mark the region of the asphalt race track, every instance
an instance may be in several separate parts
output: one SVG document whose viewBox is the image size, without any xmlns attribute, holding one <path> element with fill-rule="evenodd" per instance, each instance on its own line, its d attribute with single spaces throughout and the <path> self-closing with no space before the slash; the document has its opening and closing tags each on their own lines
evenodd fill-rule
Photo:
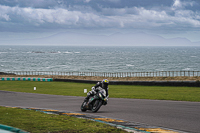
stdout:
<svg viewBox="0 0 200 133">
<path fill-rule="evenodd" d="M 87 111 L 86 114 L 98 115 L 108 117 L 120 119 L 128 121 L 143 123 L 147 124 L 147 125 L 163 127 L 176 130 L 192 133 L 200 133 L 200 102 L 186 102 L 176 101 L 154 100 L 127 99 L 109 98 L 108 105 L 102 106 L 98 112 L 94 113 Z M 84 98 L 84 97 L 63 96 L 53 95 L 38 94 L 28 93 L 12 92 L 4 91 L 0 91 L 0 106 L 12 106 L 23 107 L 30 108 L 28 107 L 38 108 L 53 109 L 65 111 L 71 111 L 79 113 L 83 113 L 80 110 L 80 106 Z"/>
</svg>

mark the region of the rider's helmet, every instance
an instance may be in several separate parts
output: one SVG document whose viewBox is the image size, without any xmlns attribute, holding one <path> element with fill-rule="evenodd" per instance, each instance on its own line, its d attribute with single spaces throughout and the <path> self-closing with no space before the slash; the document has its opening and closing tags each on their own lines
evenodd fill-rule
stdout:
<svg viewBox="0 0 200 133">
<path fill-rule="evenodd" d="M 103 79 L 102 82 L 102 86 L 104 89 L 108 87 L 109 81 L 107 79 Z"/>
</svg>

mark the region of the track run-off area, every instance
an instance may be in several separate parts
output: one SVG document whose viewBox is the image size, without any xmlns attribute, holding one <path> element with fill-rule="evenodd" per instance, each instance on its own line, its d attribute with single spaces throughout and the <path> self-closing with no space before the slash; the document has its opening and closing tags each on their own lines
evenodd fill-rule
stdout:
<svg viewBox="0 0 200 133">
<path fill-rule="evenodd" d="M 85 115 L 85 117 L 90 116 L 96 120 L 108 122 L 114 122 L 118 123 L 122 122 L 121 125 L 127 126 L 129 123 L 129 127 L 133 127 L 137 129 L 144 130 L 151 132 L 150 128 L 155 132 L 166 132 L 169 128 L 169 132 L 177 132 L 200 133 L 200 102 L 191 102 L 177 101 L 155 100 L 133 99 L 113 98 L 109 98 L 108 104 L 106 106 L 102 106 L 97 113 L 93 113 L 90 111 L 85 112 L 81 112 L 80 106 L 83 101 L 84 97 L 54 95 L 40 94 L 27 93 L 4 91 L 0 91 L 0 106 L 5 106 L 27 108 L 31 108 L 51 110 L 57 110 L 57 112 L 68 112 L 65 114 L 71 115 L 75 115 L 79 116 L 81 115 Z"/>
</svg>

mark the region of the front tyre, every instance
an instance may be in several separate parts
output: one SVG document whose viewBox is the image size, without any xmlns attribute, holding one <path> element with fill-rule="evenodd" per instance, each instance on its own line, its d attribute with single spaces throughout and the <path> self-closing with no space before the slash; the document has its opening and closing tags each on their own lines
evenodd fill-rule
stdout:
<svg viewBox="0 0 200 133">
<path fill-rule="evenodd" d="M 96 100 L 96 102 L 95 100 L 92 108 L 92 112 L 97 112 L 100 108 L 102 105 L 102 100 Z"/>
<path fill-rule="evenodd" d="M 81 106 L 81 111 L 84 112 L 86 111 L 85 105 L 86 107 L 87 102 L 84 101 Z"/>
</svg>

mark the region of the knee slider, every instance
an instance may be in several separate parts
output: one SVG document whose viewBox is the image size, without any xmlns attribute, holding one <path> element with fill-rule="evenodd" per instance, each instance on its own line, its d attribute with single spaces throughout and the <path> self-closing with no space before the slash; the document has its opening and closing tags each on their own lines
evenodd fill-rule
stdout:
<svg viewBox="0 0 200 133">
<path fill-rule="evenodd" d="M 87 95 L 91 95 L 91 94 L 90 90 L 87 94 Z"/>
</svg>

